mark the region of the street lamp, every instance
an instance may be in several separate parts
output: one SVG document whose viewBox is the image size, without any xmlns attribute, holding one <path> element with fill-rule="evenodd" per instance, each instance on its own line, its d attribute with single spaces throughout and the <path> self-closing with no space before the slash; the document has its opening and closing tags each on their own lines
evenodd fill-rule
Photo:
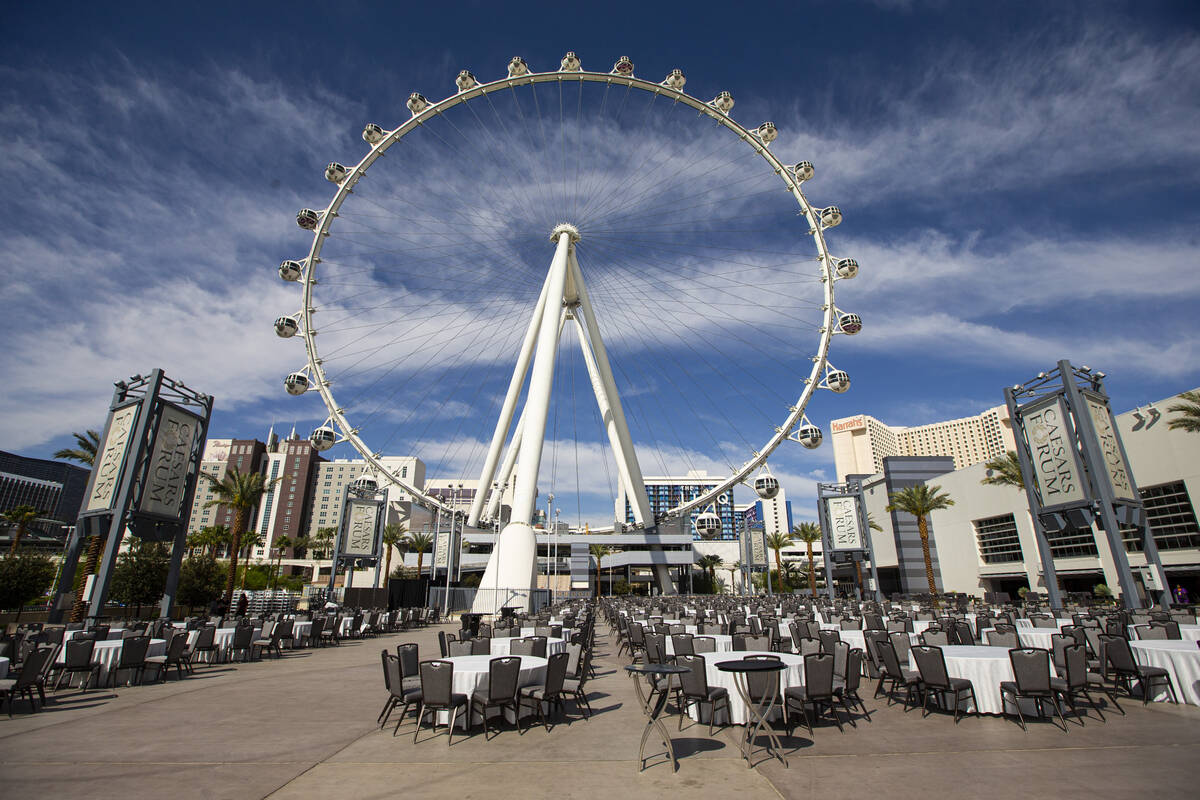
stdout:
<svg viewBox="0 0 1200 800">
<path fill-rule="evenodd" d="M 553 502 L 555 497 L 553 493 L 549 493 L 547 499 L 547 504 L 545 520 L 545 524 L 547 527 L 552 524 L 551 521 L 551 513 Z M 547 551 L 549 552 L 551 538 L 547 535 Z M 547 571 L 548 583 L 550 576 L 550 570 L 548 567 Z M 551 591 L 553 591 L 552 585 L 551 583 Z"/>
</svg>

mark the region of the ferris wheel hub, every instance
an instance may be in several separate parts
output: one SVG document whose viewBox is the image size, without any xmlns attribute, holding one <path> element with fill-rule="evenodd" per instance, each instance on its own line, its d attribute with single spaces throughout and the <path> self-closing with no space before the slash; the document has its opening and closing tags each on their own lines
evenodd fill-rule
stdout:
<svg viewBox="0 0 1200 800">
<path fill-rule="evenodd" d="M 553 242 L 557 242 L 563 232 L 570 235 L 570 241 L 573 243 L 580 241 L 581 236 L 577 227 L 571 223 L 562 222 L 555 226 L 549 238 Z"/>
</svg>

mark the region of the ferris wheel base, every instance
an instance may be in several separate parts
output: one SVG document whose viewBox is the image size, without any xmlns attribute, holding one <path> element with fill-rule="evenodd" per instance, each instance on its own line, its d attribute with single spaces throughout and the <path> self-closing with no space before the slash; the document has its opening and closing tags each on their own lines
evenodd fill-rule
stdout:
<svg viewBox="0 0 1200 800">
<path fill-rule="evenodd" d="M 475 596 L 471 612 L 498 616 L 503 608 L 516 608 L 527 612 L 532 611 L 533 591 L 536 586 L 536 541 L 533 529 L 529 524 L 520 522 L 509 522 L 500 533 Z"/>
</svg>

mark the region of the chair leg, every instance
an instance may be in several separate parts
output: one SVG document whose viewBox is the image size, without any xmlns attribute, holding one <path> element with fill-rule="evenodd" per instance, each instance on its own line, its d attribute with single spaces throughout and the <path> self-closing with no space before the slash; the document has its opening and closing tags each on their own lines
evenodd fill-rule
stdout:
<svg viewBox="0 0 1200 800">
<path fill-rule="evenodd" d="M 451 715 L 447 731 L 448 735 L 448 747 L 452 742 L 452 738 L 458 711 L 458 706 L 454 706 L 451 710 Z"/>
<path fill-rule="evenodd" d="M 425 707 L 423 701 L 420 706 L 416 725 L 416 729 L 414 732 L 414 744 L 416 743 L 421 723 L 424 717 Z M 399 724 L 398 722 L 397 728 L 398 730 Z"/>
<path fill-rule="evenodd" d="M 1069 733 L 1069 729 L 1068 727 L 1060 705 L 1057 698 L 1052 695 L 1050 699 L 1063 725 L 1064 732 Z"/>
</svg>

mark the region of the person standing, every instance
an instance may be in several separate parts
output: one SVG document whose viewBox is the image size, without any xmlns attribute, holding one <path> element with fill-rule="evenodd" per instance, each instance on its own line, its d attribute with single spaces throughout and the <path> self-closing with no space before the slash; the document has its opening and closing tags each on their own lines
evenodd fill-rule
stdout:
<svg viewBox="0 0 1200 800">
<path fill-rule="evenodd" d="M 238 599 L 236 609 L 236 614 L 239 618 L 246 615 L 248 607 L 248 598 L 245 592 L 241 592 Z"/>
</svg>

